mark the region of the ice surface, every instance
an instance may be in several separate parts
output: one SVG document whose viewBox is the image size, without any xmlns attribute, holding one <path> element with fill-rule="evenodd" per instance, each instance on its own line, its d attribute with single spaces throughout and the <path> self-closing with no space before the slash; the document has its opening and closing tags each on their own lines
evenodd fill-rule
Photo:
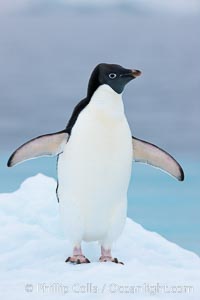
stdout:
<svg viewBox="0 0 200 300">
<path fill-rule="evenodd" d="M 88 243 L 83 245 L 86 256 L 91 260 L 91 264 L 75 266 L 64 262 L 66 257 L 71 254 L 71 245 L 63 235 L 59 220 L 59 209 L 55 193 L 56 183 L 54 179 L 39 174 L 24 181 L 19 190 L 9 194 L 0 194 L 0 254 L 0 276 L 1 284 L 0 295 L 1 299 L 47 299 L 65 299 L 87 298 L 110 299 L 123 299 L 127 298 L 144 299 L 153 299 L 151 295 L 156 295 L 156 299 L 200 299 L 200 260 L 198 256 L 166 240 L 156 233 L 148 231 L 128 218 L 123 234 L 113 247 L 113 255 L 124 262 L 124 266 L 111 263 L 98 263 L 100 253 L 98 243 Z"/>
</svg>

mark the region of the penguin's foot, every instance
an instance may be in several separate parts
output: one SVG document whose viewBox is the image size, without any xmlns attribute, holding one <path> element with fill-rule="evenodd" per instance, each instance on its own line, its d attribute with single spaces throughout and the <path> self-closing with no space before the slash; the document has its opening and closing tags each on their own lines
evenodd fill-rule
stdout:
<svg viewBox="0 0 200 300">
<path fill-rule="evenodd" d="M 90 261 L 83 255 L 74 255 L 70 257 L 69 257 L 65 260 L 66 264 L 68 262 L 70 262 L 74 264 L 90 263 Z"/>
<path fill-rule="evenodd" d="M 114 262 L 115 263 L 124 265 L 124 263 L 119 261 L 117 258 L 112 258 L 112 256 L 101 256 L 99 259 L 100 262 Z"/>
<path fill-rule="evenodd" d="M 66 264 L 68 262 L 70 262 L 74 264 L 90 263 L 90 261 L 83 255 L 82 250 L 80 245 L 73 247 L 73 256 L 69 257 L 65 260 Z"/>
<path fill-rule="evenodd" d="M 100 262 L 113 262 L 115 263 L 124 265 L 124 263 L 119 261 L 118 260 L 117 258 L 113 258 L 111 254 L 111 249 L 107 248 L 109 249 L 107 249 L 102 246 L 101 247 L 101 257 L 99 259 Z"/>
</svg>

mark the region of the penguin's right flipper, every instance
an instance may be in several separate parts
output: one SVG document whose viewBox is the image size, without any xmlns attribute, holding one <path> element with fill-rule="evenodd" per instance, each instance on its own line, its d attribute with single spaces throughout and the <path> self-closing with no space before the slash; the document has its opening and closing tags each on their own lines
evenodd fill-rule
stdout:
<svg viewBox="0 0 200 300">
<path fill-rule="evenodd" d="M 24 161 L 42 156 L 54 156 L 59 154 L 63 151 L 64 147 L 67 142 L 69 137 L 68 133 L 64 131 L 60 131 L 55 133 L 39 136 L 27 142 L 18 148 L 10 157 L 7 164 L 8 167 L 11 167 Z"/>
</svg>

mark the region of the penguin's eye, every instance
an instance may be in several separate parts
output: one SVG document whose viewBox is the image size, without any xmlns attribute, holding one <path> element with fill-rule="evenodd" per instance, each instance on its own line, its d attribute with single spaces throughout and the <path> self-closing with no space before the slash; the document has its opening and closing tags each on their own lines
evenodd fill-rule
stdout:
<svg viewBox="0 0 200 300">
<path fill-rule="evenodd" d="M 113 79 L 117 77 L 118 76 L 114 73 L 110 73 L 109 76 L 110 79 Z"/>
</svg>

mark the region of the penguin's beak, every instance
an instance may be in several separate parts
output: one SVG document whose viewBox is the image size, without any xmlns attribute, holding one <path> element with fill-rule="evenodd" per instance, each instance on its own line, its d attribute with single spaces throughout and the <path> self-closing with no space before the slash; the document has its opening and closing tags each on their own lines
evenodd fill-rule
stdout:
<svg viewBox="0 0 200 300">
<path fill-rule="evenodd" d="M 138 77 L 143 73 L 139 70 L 133 69 L 132 70 L 130 69 L 125 71 L 127 71 L 127 72 L 120 75 L 120 77 L 125 77 L 129 78 L 129 81 L 136 78 L 137 77 Z"/>
<path fill-rule="evenodd" d="M 134 78 L 138 77 L 143 73 L 139 70 L 137 70 L 133 69 L 132 71 L 131 69 L 131 74 Z"/>
</svg>

